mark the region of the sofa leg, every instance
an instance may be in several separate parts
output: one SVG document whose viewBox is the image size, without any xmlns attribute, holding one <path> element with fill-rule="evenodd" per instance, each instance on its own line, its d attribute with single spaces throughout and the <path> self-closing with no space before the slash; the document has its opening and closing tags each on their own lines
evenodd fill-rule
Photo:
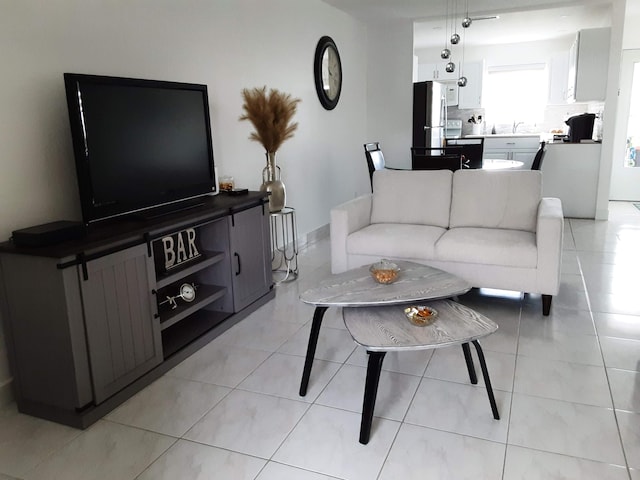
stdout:
<svg viewBox="0 0 640 480">
<path fill-rule="evenodd" d="M 551 295 L 542 294 L 543 315 L 544 316 L 549 316 L 551 307 L 552 297 Z"/>
</svg>

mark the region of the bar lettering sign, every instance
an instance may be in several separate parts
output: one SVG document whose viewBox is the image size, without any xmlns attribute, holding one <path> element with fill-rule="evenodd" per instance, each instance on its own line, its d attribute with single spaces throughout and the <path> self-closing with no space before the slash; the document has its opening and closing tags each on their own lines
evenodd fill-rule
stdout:
<svg viewBox="0 0 640 480">
<path fill-rule="evenodd" d="M 154 253 L 156 269 L 161 272 L 168 272 L 173 269 L 198 259 L 202 256 L 198 243 L 197 233 L 194 228 L 189 228 L 164 237 L 154 242 Z"/>
</svg>

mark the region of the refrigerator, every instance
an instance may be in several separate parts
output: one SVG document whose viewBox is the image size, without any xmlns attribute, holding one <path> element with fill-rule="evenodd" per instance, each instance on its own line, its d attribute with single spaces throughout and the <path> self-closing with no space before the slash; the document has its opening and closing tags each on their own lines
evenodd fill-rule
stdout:
<svg viewBox="0 0 640 480">
<path fill-rule="evenodd" d="M 413 84 L 413 127 L 412 146 L 429 148 L 442 147 L 444 144 L 444 139 L 446 135 L 447 115 L 447 109 L 445 85 L 437 82 L 429 81 L 417 82 Z"/>
</svg>

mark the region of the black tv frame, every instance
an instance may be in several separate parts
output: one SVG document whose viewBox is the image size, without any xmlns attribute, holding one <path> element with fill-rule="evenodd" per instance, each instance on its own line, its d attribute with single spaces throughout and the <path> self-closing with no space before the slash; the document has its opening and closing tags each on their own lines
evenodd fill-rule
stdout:
<svg viewBox="0 0 640 480">
<path fill-rule="evenodd" d="M 69 117 L 83 221 L 87 226 L 91 223 L 123 215 L 139 212 L 144 216 L 169 213 L 200 204 L 203 196 L 215 193 L 217 189 L 215 174 L 210 113 L 207 85 L 201 84 L 107 76 L 71 73 L 64 73 L 64 79 Z M 96 205 L 94 201 L 93 183 L 91 175 L 90 158 L 86 152 L 85 137 L 81 100 L 78 94 L 82 87 L 88 84 L 97 84 L 117 86 L 196 91 L 203 95 L 203 109 L 207 141 L 209 177 L 200 184 L 189 186 L 172 195 L 159 196 L 152 201 L 118 203 L 105 205 Z"/>
</svg>

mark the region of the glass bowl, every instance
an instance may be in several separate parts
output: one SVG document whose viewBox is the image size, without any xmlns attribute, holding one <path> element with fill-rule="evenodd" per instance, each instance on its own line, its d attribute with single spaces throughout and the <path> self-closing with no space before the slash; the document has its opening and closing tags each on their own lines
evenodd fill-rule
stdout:
<svg viewBox="0 0 640 480">
<path fill-rule="evenodd" d="M 405 315 L 411 323 L 417 326 L 425 326 L 430 324 L 434 321 L 438 314 L 437 310 L 433 308 L 426 306 L 411 306 L 404 309 Z"/>
<path fill-rule="evenodd" d="M 383 260 L 371 265 L 369 270 L 372 276 L 376 282 L 383 284 L 389 284 L 394 282 L 398 277 L 400 269 L 396 264 L 387 260 Z"/>
</svg>

